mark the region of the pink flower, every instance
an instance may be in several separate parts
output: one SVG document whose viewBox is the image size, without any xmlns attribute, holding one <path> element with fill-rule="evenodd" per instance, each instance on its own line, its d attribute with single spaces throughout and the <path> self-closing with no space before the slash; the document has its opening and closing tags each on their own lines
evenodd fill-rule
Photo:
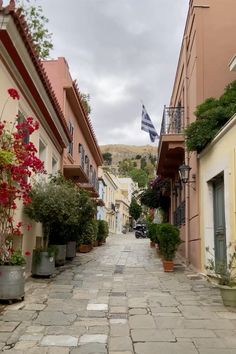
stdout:
<svg viewBox="0 0 236 354">
<path fill-rule="evenodd" d="M 12 97 L 14 99 L 15 99 L 19 100 L 20 98 L 20 97 L 16 89 L 12 88 L 10 88 L 9 87 L 8 92 L 11 98 Z"/>
</svg>

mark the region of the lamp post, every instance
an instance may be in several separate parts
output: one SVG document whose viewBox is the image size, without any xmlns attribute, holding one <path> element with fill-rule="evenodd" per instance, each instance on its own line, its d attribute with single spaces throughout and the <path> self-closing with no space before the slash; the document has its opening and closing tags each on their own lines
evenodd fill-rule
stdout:
<svg viewBox="0 0 236 354">
<path fill-rule="evenodd" d="M 179 174 L 181 182 L 185 185 L 185 195 L 186 201 L 185 214 L 186 219 L 185 228 L 185 255 L 187 262 L 189 262 L 189 244 L 188 246 L 189 240 L 189 231 L 190 223 L 189 225 L 190 219 L 189 220 L 190 214 L 190 209 L 189 211 L 190 206 L 189 197 L 190 199 L 190 194 L 189 187 L 191 186 L 193 190 L 196 190 L 195 185 L 191 184 L 196 182 L 195 177 L 196 179 L 195 175 L 192 175 L 193 180 L 191 181 L 189 180 L 189 176 L 191 168 L 190 166 L 184 163 L 183 164 L 179 166 Z"/>
</svg>

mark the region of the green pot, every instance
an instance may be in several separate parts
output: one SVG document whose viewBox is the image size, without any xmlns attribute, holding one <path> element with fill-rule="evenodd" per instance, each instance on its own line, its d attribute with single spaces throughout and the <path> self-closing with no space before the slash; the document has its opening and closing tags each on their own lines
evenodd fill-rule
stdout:
<svg viewBox="0 0 236 354">
<path fill-rule="evenodd" d="M 232 287 L 222 286 L 219 285 L 220 290 L 222 298 L 223 304 L 226 306 L 232 307 L 236 307 L 236 287 Z"/>
</svg>

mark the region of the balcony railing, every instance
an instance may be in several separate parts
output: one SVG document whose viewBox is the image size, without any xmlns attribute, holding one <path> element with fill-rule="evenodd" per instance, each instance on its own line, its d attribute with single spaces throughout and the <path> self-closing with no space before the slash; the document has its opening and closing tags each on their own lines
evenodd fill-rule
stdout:
<svg viewBox="0 0 236 354">
<path fill-rule="evenodd" d="M 176 134 L 180 134 L 183 132 L 184 122 L 184 108 L 179 106 L 177 107 L 168 107 L 164 106 L 163 116 L 162 120 L 161 131 L 161 135 Z"/>
<path fill-rule="evenodd" d="M 185 201 L 183 201 L 177 208 L 174 213 L 174 224 L 175 226 L 179 226 L 185 224 Z"/>
</svg>

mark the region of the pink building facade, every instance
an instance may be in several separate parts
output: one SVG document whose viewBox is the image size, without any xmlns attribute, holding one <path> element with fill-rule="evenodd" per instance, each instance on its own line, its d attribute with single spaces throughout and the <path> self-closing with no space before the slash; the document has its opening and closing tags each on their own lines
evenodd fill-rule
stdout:
<svg viewBox="0 0 236 354">
<path fill-rule="evenodd" d="M 99 196 L 98 189 L 98 166 L 102 165 L 103 159 L 89 118 L 83 106 L 81 97 L 76 84 L 72 79 L 70 74 L 68 65 L 64 57 L 60 57 L 60 58 L 43 62 L 44 67 L 50 80 L 59 103 L 66 119 L 69 130 L 72 136 L 72 140 L 67 149 L 64 150 L 62 170 L 65 176 L 74 180 L 80 187 L 89 191 L 91 196 L 95 198 Z"/>
<path fill-rule="evenodd" d="M 201 241 L 199 229 L 199 189 L 198 166 L 198 157 L 196 153 L 187 153 L 185 146 L 184 128 L 195 120 L 194 112 L 197 106 L 209 97 L 220 97 L 226 85 L 236 79 L 235 73 L 229 71 L 228 66 L 229 61 L 235 52 L 235 43 L 236 23 L 235 19 L 236 7 L 236 0 L 190 0 L 189 8 L 175 78 L 172 93 L 168 107 L 164 107 L 157 162 L 157 174 L 165 178 L 170 178 L 171 182 L 169 221 L 180 228 L 182 240 L 181 253 L 196 269 L 201 269 Z M 184 163 L 191 167 L 188 183 L 180 183 L 179 174 L 179 167 Z"/>
</svg>

